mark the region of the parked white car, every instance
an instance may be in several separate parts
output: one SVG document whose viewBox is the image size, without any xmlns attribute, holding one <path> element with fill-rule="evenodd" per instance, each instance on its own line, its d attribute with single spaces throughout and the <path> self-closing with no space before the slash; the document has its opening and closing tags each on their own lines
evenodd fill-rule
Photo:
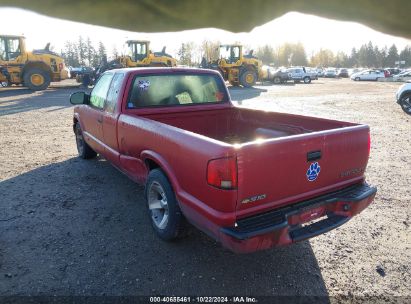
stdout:
<svg viewBox="0 0 411 304">
<path fill-rule="evenodd" d="M 337 77 L 337 70 L 334 68 L 329 68 L 325 71 L 324 76 L 324 77 L 329 78 L 333 78 Z"/>
<path fill-rule="evenodd" d="M 307 84 L 312 82 L 311 81 L 311 80 L 318 79 L 317 73 L 311 73 L 307 71 L 305 67 L 292 67 L 294 68 L 290 68 L 286 71 L 288 74 L 289 79 L 295 81 L 293 82 L 298 82 L 302 81 Z"/>
<path fill-rule="evenodd" d="M 410 115 L 411 115 L 411 82 L 408 82 L 404 84 L 397 90 L 396 95 L 396 99 L 397 103 L 401 106 L 404 112 Z"/>
<path fill-rule="evenodd" d="M 351 75 L 351 80 L 358 81 L 362 80 L 366 80 L 370 81 L 372 80 L 376 81 L 380 78 L 385 78 L 385 75 L 383 71 L 377 70 L 367 70 L 365 71 L 364 71 Z"/>
<path fill-rule="evenodd" d="M 320 77 L 324 77 L 324 70 L 320 68 L 318 68 L 317 71 L 317 76 Z"/>
<path fill-rule="evenodd" d="M 409 70 L 404 72 L 403 72 L 396 75 L 393 75 L 393 80 L 396 81 L 401 81 L 405 82 L 406 81 L 411 80 L 411 70 Z"/>
</svg>

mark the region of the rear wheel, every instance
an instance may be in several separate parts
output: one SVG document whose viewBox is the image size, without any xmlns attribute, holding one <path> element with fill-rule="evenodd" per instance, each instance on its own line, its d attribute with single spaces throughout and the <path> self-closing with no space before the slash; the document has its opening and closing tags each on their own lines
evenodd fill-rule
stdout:
<svg viewBox="0 0 411 304">
<path fill-rule="evenodd" d="M 30 89 L 35 91 L 44 90 L 49 86 L 51 81 L 50 74 L 46 71 L 42 69 L 36 68 L 32 68 L 27 71 L 24 74 L 23 78 L 25 86 L 26 86 Z"/>
<path fill-rule="evenodd" d="M 411 115 L 411 93 L 403 95 L 400 99 L 399 102 L 399 103 L 403 111 L 409 115 Z"/>
<path fill-rule="evenodd" d="M 158 169 L 154 169 L 149 173 L 145 189 L 145 194 L 148 204 L 149 214 L 153 228 L 158 236 L 162 239 L 167 241 L 171 241 L 181 236 L 182 236 L 184 219 L 171 185 L 162 170 Z"/>
<path fill-rule="evenodd" d="M 273 82 L 275 84 L 280 84 L 281 82 L 281 78 L 279 77 L 274 77 Z"/>
<path fill-rule="evenodd" d="M 256 84 L 257 79 L 257 75 L 255 71 L 250 70 L 246 70 L 241 74 L 240 78 L 240 82 L 243 87 L 251 87 Z"/>
<path fill-rule="evenodd" d="M 303 80 L 305 84 L 307 84 L 311 83 L 311 78 L 309 77 L 304 77 L 304 79 Z"/>
<path fill-rule="evenodd" d="M 79 157 L 85 159 L 90 159 L 96 157 L 97 153 L 85 142 L 81 128 L 79 123 L 76 123 L 74 130 L 75 133 L 76 143 L 77 148 Z"/>
</svg>

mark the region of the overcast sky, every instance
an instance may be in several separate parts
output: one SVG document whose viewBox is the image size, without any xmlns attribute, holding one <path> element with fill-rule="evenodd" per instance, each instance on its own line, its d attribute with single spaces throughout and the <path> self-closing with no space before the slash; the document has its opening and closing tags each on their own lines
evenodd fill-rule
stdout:
<svg viewBox="0 0 411 304">
<path fill-rule="evenodd" d="M 120 53 L 126 39 L 151 40 L 151 49 L 158 52 L 166 44 L 168 53 L 176 55 L 179 45 L 183 42 L 192 41 L 199 44 L 205 39 L 218 40 L 223 43 L 241 42 L 245 45 L 255 49 L 265 44 L 269 44 L 275 47 L 285 42 L 302 42 L 307 50 L 307 55 L 322 48 L 328 48 L 335 52 L 340 50 L 349 53 L 352 47 L 358 47 L 371 40 L 375 44 L 380 46 L 396 44 L 401 49 L 406 45 L 411 44 L 410 40 L 383 34 L 358 23 L 337 21 L 315 16 L 292 12 L 254 29 L 248 33 L 240 33 L 236 34 L 218 29 L 205 29 L 155 34 L 131 32 L 58 19 L 48 17 L 24 10 L 11 8 L 0 8 L 0 13 L 2 26 L 0 30 L 0 34 L 17 34 L 26 36 L 28 49 L 44 47 L 49 41 L 56 51 L 61 51 L 66 40 L 76 40 L 79 35 L 90 37 L 93 42 L 101 41 L 106 45 L 109 55 L 115 46 Z"/>
</svg>

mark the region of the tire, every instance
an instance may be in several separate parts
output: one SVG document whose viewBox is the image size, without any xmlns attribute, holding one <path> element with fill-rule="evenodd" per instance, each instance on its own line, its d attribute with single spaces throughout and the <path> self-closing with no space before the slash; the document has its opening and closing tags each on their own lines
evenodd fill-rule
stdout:
<svg viewBox="0 0 411 304">
<path fill-rule="evenodd" d="M 145 189 L 145 195 L 148 206 L 148 211 L 153 229 L 160 238 L 166 241 L 172 241 L 182 236 L 184 228 L 184 218 L 181 211 L 170 183 L 161 169 L 154 169 L 149 173 Z"/>
<path fill-rule="evenodd" d="M 354 81 L 355 80 L 356 81 L 360 81 L 360 78 L 359 77 L 355 77 Z"/>
<path fill-rule="evenodd" d="M 400 97 L 399 103 L 402 109 L 406 114 L 411 115 L 411 93 L 407 93 Z"/>
<path fill-rule="evenodd" d="M 306 76 L 306 77 L 303 78 L 304 83 L 307 84 L 311 83 L 311 78 Z"/>
<path fill-rule="evenodd" d="M 76 123 L 74 129 L 76 140 L 76 144 L 78 152 L 78 156 L 81 158 L 86 159 L 91 159 L 95 157 L 96 157 L 97 153 L 85 142 L 80 125 L 79 123 Z"/>
<path fill-rule="evenodd" d="M 42 69 L 36 68 L 31 68 L 25 72 L 23 77 L 24 85 L 28 87 L 30 89 L 34 91 L 38 91 L 47 89 L 47 88 L 50 84 L 51 81 L 50 74 L 46 71 Z"/>
<path fill-rule="evenodd" d="M 257 74 L 255 71 L 251 70 L 246 70 L 241 74 L 240 79 L 240 84 L 244 87 L 248 88 L 254 86 L 257 80 Z"/>
<path fill-rule="evenodd" d="M 274 77 L 273 79 L 273 83 L 276 84 L 281 84 L 282 82 L 280 77 Z"/>
</svg>

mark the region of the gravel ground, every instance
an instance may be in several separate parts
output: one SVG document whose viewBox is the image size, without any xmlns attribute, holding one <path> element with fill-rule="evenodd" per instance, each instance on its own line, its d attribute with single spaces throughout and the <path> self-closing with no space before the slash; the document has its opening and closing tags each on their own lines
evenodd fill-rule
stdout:
<svg viewBox="0 0 411 304">
<path fill-rule="evenodd" d="M 393 100 L 399 83 L 353 82 L 348 80 L 321 79 L 310 84 L 264 85 L 249 89 L 230 88 L 232 98 L 241 106 L 365 123 L 371 125 L 372 149 L 367 171 L 367 180 L 379 189 L 374 203 L 364 212 L 340 228 L 313 239 L 286 247 L 245 255 L 236 255 L 226 250 L 199 231 L 191 229 L 189 237 L 175 243 L 165 243 L 158 239 L 151 229 L 145 207 L 142 188 L 132 182 L 102 159 L 84 161 L 77 158 L 74 137 L 71 130 L 72 109 L 68 101 L 69 94 L 79 89 L 69 88 L 54 88 L 34 93 L 24 89 L 0 91 L 0 232 L 0 296 L 13 295 L 216 295 L 310 295 L 325 296 L 348 295 L 361 296 L 365 299 L 376 296 L 391 301 L 411 295 L 411 193 L 411 116 L 407 116 Z"/>
</svg>

